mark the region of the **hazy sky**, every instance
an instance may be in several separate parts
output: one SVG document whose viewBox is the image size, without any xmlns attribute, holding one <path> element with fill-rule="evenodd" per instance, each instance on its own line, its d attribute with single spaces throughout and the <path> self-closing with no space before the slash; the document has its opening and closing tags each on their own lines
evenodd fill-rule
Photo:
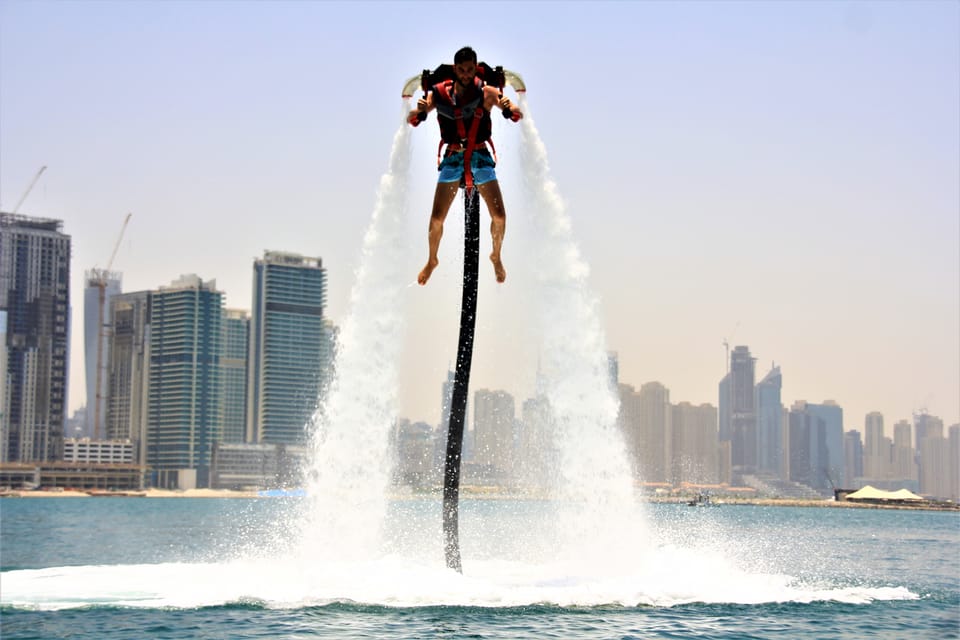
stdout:
<svg viewBox="0 0 960 640">
<path fill-rule="evenodd" d="M 342 322 L 376 196 L 403 108 L 399 95 L 403 81 L 471 44 L 483 60 L 524 74 L 529 102 L 597 295 L 610 349 L 619 353 L 621 381 L 637 386 L 656 379 L 671 389 L 671 401 L 717 402 L 717 385 L 724 372 L 724 339 L 751 347 L 759 380 L 775 361 L 784 371 L 783 402 L 836 400 L 845 409 L 845 427 L 862 429 L 865 412 L 883 411 L 888 427 L 924 407 L 950 425 L 960 417 L 960 2 L 613 2 L 609 3 L 59 2 L 0 0 L 0 206 L 11 211 L 41 165 L 48 167 L 19 213 L 61 219 L 73 240 L 70 411 L 84 404 L 82 332 L 83 270 L 106 266 L 126 212 L 134 212 L 114 264 L 126 291 L 158 288 L 188 272 L 216 280 L 230 307 L 250 308 L 252 261 L 268 248 L 322 257 L 329 273 L 329 316 Z M 517 130 L 498 118 L 494 129 L 509 220 L 504 255 L 509 280 L 501 288 L 483 271 L 474 388 L 506 388 L 523 400 L 532 390 L 537 354 L 530 351 L 523 248 L 529 246 L 517 160 Z M 456 205 L 433 281 L 409 290 L 401 415 L 434 423 L 439 419 L 440 386 L 455 355 L 460 281 Z M 426 256 L 426 225 L 435 175 L 436 123 L 432 120 L 415 132 L 408 263 L 396 265 L 414 278 Z"/>
</svg>

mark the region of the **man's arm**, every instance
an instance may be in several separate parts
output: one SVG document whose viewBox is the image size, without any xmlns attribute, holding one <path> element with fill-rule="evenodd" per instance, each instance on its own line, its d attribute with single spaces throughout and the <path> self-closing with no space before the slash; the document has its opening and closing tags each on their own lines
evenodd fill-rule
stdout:
<svg viewBox="0 0 960 640">
<path fill-rule="evenodd" d="M 523 116 L 522 112 L 505 96 L 501 94 L 500 90 L 494 87 L 488 86 L 484 86 L 484 106 L 489 111 L 494 105 L 502 110 L 505 116 L 515 122 L 519 121 Z"/>
<path fill-rule="evenodd" d="M 415 127 L 426 118 L 426 114 L 435 108 L 433 101 L 433 91 L 427 93 L 426 98 L 417 99 L 417 109 L 411 110 L 411 111 L 408 117 L 408 123 Z"/>
</svg>

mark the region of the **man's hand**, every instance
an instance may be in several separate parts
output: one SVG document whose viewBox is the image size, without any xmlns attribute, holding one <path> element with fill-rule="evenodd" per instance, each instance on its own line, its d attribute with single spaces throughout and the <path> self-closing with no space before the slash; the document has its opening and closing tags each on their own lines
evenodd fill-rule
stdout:
<svg viewBox="0 0 960 640">
<path fill-rule="evenodd" d="M 504 117 L 509 119 L 514 122 L 518 121 L 523 117 L 521 112 L 517 109 L 507 97 L 501 96 L 498 103 L 503 112 Z"/>
<path fill-rule="evenodd" d="M 426 120 L 427 114 L 429 107 L 428 101 L 422 98 L 417 100 L 417 109 L 411 111 L 408 117 L 408 123 L 412 126 L 416 127 L 422 122 Z"/>
</svg>

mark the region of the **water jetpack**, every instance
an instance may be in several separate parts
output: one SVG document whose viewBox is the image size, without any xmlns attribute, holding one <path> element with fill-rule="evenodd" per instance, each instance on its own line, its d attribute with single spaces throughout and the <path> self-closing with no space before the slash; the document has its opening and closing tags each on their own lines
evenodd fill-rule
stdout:
<svg viewBox="0 0 960 640">
<path fill-rule="evenodd" d="M 411 98 L 418 89 L 428 92 L 435 85 L 446 80 L 456 80 L 453 64 L 442 64 L 433 71 L 426 69 L 422 73 L 408 79 L 404 85 L 402 94 L 402 98 Z M 477 74 L 486 84 L 497 87 L 502 90 L 506 86 L 510 86 L 519 93 L 527 91 L 524 81 L 518 73 L 504 69 L 500 66 L 493 68 L 484 62 L 478 62 L 477 67 Z"/>
<path fill-rule="evenodd" d="M 402 98 L 411 98 L 418 89 L 422 90 L 425 96 L 435 85 L 448 80 L 456 80 L 454 66 L 450 64 L 442 64 L 434 70 L 425 69 L 421 74 L 414 76 L 407 80 L 403 87 Z M 524 81 L 518 73 L 504 69 L 500 66 L 490 67 L 486 62 L 478 62 L 476 74 L 487 85 L 496 87 L 501 90 L 506 86 L 510 86 L 519 93 L 526 92 L 526 87 Z M 421 113 L 418 118 L 421 122 L 426 119 L 426 113 Z M 504 117 L 509 118 L 511 113 L 504 110 Z"/>
<path fill-rule="evenodd" d="M 470 133 L 466 134 L 462 116 L 454 115 L 458 120 L 461 138 L 467 141 L 464 157 L 464 211 L 465 215 L 464 236 L 464 271 L 457 361 L 451 398 L 443 479 L 443 526 L 444 552 L 447 567 L 462 573 L 459 539 L 459 496 L 462 448 L 474 339 L 477 306 L 480 214 L 479 191 L 473 187 L 470 170 L 470 155 L 474 146 L 480 116 L 473 117 Z M 443 64 L 433 71 L 425 70 L 405 83 L 402 96 L 410 99 L 419 88 L 425 95 L 440 83 L 456 79 L 453 65 Z M 477 66 L 476 76 L 486 85 L 495 87 L 502 93 L 504 86 L 509 85 L 519 93 L 527 89 L 519 74 L 480 62 Z M 426 112 L 421 111 L 408 122 L 414 127 L 426 119 Z M 503 117 L 515 120 L 509 109 L 503 109 Z M 480 103 L 482 96 L 474 102 Z"/>
</svg>

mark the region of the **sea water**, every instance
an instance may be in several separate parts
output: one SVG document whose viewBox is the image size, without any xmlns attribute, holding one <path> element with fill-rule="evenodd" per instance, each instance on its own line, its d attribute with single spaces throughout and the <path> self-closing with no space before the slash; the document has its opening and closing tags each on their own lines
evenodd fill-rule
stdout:
<svg viewBox="0 0 960 640">
<path fill-rule="evenodd" d="M 641 563 L 564 572 L 544 560 L 535 540 L 554 519 L 552 502 L 528 500 L 463 500 L 461 511 L 465 568 L 462 576 L 442 566 L 439 495 L 388 500 L 384 529 L 388 543 L 369 561 L 306 566 L 297 561 L 298 530 L 289 526 L 290 515 L 310 506 L 305 498 L 241 499 L 60 498 L 0 500 L 0 635 L 4 638 L 313 638 L 956 638 L 960 629 L 960 515 L 952 512 L 724 505 L 706 508 L 661 504 L 647 505 L 647 537 L 632 543 L 646 550 Z M 614 549 L 628 559 L 637 557 L 630 549 Z"/>
<path fill-rule="evenodd" d="M 727 637 L 957 637 L 958 611 L 957 514 L 745 507 L 695 509 L 674 505 L 643 505 L 634 494 L 622 442 L 615 428 L 616 398 L 608 377 L 602 323 L 586 282 L 587 270 L 526 103 L 521 161 L 535 237 L 531 267 L 539 270 L 531 294 L 542 362 L 543 390 L 550 411 L 550 466 L 543 475 L 549 500 L 464 500 L 461 509 L 462 575 L 443 566 L 439 495 L 390 500 L 389 434 L 395 417 L 398 353 L 403 327 L 399 301 L 407 280 L 394 267 L 404 259 L 403 223 L 408 179 L 409 130 L 399 128 L 364 242 L 363 256 L 338 344 L 335 379 L 311 426 L 316 437 L 306 499 L 25 499 L 0 502 L 0 634 L 4 638 L 302 638 Z"/>
</svg>

